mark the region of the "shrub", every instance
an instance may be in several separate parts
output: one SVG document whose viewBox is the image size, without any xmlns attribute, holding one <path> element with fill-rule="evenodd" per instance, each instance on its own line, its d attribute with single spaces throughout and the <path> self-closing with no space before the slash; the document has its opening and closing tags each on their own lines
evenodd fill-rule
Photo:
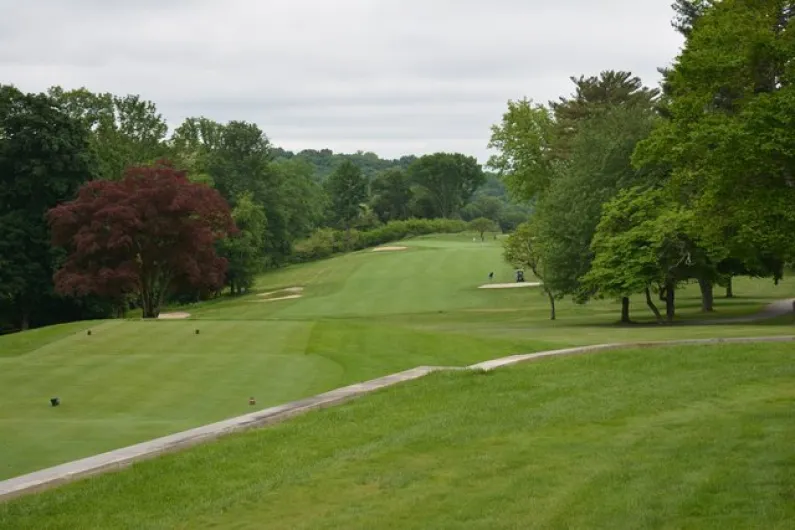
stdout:
<svg viewBox="0 0 795 530">
<path fill-rule="evenodd" d="M 437 233 L 458 233 L 466 231 L 468 227 L 467 223 L 461 220 L 449 219 L 407 219 L 409 220 L 392 221 L 371 230 L 361 231 L 352 228 L 349 232 L 327 228 L 318 229 L 308 238 L 296 244 L 291 262 L 299 263 L 317 260 L 329 257 L 337 253 L 360 250 L 412 237 Z"/>
</svg>

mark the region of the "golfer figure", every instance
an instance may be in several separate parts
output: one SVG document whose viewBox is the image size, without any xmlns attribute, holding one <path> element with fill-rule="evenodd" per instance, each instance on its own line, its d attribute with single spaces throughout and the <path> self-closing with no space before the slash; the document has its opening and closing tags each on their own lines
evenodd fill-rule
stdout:
<svg viewBox="0 0 795 530">
<path fill-rule="evenodd" d="M 489 275 L 489 280 L 492 281 L 494 276 L 494 272 L 490 272 Z"/>
</svg>

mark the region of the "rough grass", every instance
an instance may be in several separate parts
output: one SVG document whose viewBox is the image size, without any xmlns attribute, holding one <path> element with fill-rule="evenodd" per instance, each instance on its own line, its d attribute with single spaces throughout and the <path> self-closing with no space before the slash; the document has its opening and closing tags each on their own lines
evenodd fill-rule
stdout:
<svg viewBox="0 0 795 530">
<path fill-rule="evenodd" d="M 795 394 L 795 353 L 789 344 L 769 344 L 649 349 L 545 360 L 484 375 L 468 372 L 442 373 L 379 392 L 343 406 L 309 414 L 291 421 L 143 463 L 125 471 L 94 478 L 0 506 L 0 527 L 17 529 L 98 528 L 230 528 L 312 528 L 511 528 L 580 529 L 601 528 L 786 529 L 795 525 L 795 422 L 791 421 Z"/>
<path fill-rule="evenodd" d="M 257 286 L 258 293 L 299 286 L 306 288 L 301 299 L 259 303 L 257 294 L 178 309 L 192 313 L 192 320 L 145 322 L 135 320 L 69 324 L 0 338 L 0 479 L 6 478 L 248 412 L 250 395 L 262 408 L 421 365 L 462 366 L 506 355 L 591 343 L 695 337 L 792 334 L 792 316 L 771 323 L 671 328 L 656 326 L 615 326 L 620 308 L 609 300 L 581 306 L 561 301 L 558 322 L 550 323 L 545 298 L 538 289 L 478 290 L 493 270 L 496 282 L 512 281 L 512 270 L 503 263 L 500 242 L 473 243 L 469 235 L 416 238 L 406 243 L 410 250 L 391 253 L 362 252 L 263 275 Z M 775 299 L 795 296 L 795 283 L 789 280 L 776 287 L 772 281 L 739 279 L 736 283 L 737 300 L 717 300 L 718 316 L 753 313 Z M 679 293 L 682 318 L 698 316 L 698 289 L 690 288 Z M 648 321 L 646 306 L 637 300 L 633 305 L 635 319 Z M 64 405 L 51 409 L 48 399 L 59 395 Z"/>
</svg>

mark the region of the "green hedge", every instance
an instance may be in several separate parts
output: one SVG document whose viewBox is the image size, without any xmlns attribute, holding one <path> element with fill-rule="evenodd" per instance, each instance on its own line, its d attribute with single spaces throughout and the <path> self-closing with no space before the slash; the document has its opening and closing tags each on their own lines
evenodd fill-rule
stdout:
<svg viewBox="0 0 795 530">
<path fill-rule="evenodd" d="M 439 233 L 458 233 L 466 231 L 468 227 L 467 223 L 461 220 L 443 219 L 410 219 L 403 221 L 393 221 L 374 229 L 366 231 L 360 231 L 353 229 L 348 232 L 326 228 L 320 229 L 315 232 L 307 239 L 296 244 L 291 261 L 295 263 L 308 262 L 329 257 L 337 253 L 355 251 L 405 239 L 411 237 Z"/>
</svg>

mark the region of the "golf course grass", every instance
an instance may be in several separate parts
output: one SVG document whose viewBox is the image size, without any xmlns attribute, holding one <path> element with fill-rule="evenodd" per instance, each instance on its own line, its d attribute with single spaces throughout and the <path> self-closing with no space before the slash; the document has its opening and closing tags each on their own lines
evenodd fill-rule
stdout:
<svg viewBox="0 0 795 530">
<path fill-rule="evenodd" d="M 512 282 L 512 270 L 503 262 L 500 241 L 473 242 L 470 234 L 418 238 L 399 244 L 407 250 L 380 252 L 364 251 L 262 275 L 254 294 L 236 299 L 228 298 L 172 310 L 191 313 L 188 320 L 139 321 L 135 319 L 61 325 L 0 338 L 0 480 L 251 411 L 248 399 L 255 396 L 258 409 L 422 365 L 462 366 L 507 355 L 593 343 L 690 338 L 792 334 L 792 315 L 757 323 L 716 325 L 650 326 L 651 317 L 642 300 L 633 301 L 633 316 L 641 325 L 616 327 L 619 309 L 611 300 L 579 306 L 564 300 L 558 304 L 559 321 L 549 322 L 547 302 L 539 289 L 478 289 L 495 272 L 494 283 Z M 753 314 L 775 300 L 795 296 L 795 283 L 788 279 L 776 286 L 769 280 L 736 279 L 737 299 L 717 299 L 715 318 Z M 678 293 L 680 319 L 699 318 L 698 288 L 690 287 Z M 285 293 L 298 293 L 301 286 L 300 297 L 275 301 Z M 63 405 L 51 409 L 49 398 L 59 396 Z"/>
<path fill-rule="evenodd" d="M 445 372 L 390 388 L 339 407 L 313 412 L 290 421 L 142 463 L 120 472 L 104 475 L 0 505 L 0 527 L 20 529 L 123 528 L 327 529 L 338 528 L 513 528 L 578 529 L 605 528 L 790 529 L 795 521 L 795 422 L 791 421 L 795 392 L 795 353 L 789 344 L 652 348 L 546 360 L 487 373 Z"/>
</svg>

